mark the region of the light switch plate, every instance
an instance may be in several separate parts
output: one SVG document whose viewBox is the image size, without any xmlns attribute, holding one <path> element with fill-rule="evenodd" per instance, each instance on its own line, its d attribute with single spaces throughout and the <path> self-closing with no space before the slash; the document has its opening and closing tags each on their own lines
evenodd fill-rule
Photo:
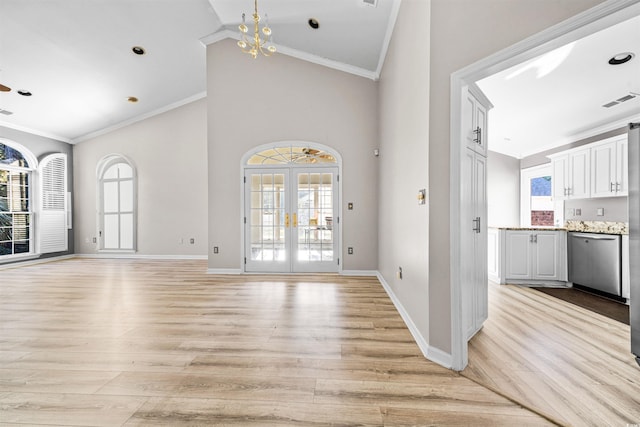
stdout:
<svg viewBox="0 0 640 427">
<path fill-rule="evenodd" d="M 597 208 L 597 216 L 604 216 L 604 208 Z"/>
</svg>

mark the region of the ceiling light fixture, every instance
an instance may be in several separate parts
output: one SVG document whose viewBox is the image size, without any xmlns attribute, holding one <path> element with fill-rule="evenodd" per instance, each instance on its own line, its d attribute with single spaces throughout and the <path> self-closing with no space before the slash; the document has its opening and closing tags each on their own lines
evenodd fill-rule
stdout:
<svg viewBox="0 0 640 427">
<path fill-rule="evenodd" d="M 254 31 L 253 38 L 249 39 L 247 36 L 249 30 L 245 20 L 245 13 L 242 14 L 242 23 L 238 27 L 241 32 L 242 39 L 238 41 L 238 45 L 244 53 L 249 53 L 255 60 L 259 53 L 267 57 L 276 52 L 276 48 L 270 40 L 271 34 L 272 32 L 268 25 L 268 18 L 265 13 L 265 24 L 261 31 L 265 38 L 261 38 L 259 24 L 261 19 L 258 13 L 257 0 L 255 0 L 254 7 L 253 21 L 254 23 Z"/>
<path fill-rule="evenodd" d="M 140 100 L 138 98 L 134 96 L 131 96 L 127 98 L 127 101 L 130 103 L 136 103 Z"/>
<path fill-rule="evenodd" d="M 623 64 L 630 61 L 630 60 L 634 58 L 635 54 L 631 52 L 624 52 L 616 55 L 609 59 L 608 62 L 611 65 L 618 65 Z"/>
<path fill-rule="evenodd" d="M 32 94 L 30 91 L 24 90 L 18 90 L 17 93 L 23 96 L 29 97 L 33 95 Z"/>
<path fill-rule="evenodd" d="M 140 46 L 133 46 L 132 48 L 132 52 L 137 55 L 144 55 L 146 52 L 144 48 Z"/>
<path fill-rule="evenodd" d="M 0 84 L 0 92 L 10 92 L 11 90 L 11 88 L 2 84 Z"/>
<path fill-rule="evenodd" d="M 308 21 L 309 26 L 313 29 L 318 29 L 320 25 L 319 26 L 319 22 L 316 19 L 312 18 L 311 17 Z"/>
</svg>

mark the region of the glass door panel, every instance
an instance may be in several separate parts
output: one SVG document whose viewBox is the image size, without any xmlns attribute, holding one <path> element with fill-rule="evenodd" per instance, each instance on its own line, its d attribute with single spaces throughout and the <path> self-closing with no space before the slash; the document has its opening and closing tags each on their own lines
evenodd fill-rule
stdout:
<svg viewBox="0 0 640 427">
<path fill-rule="evenodd" d="M 338 197 L 336 189 L 337 168 L 276 168 L 246 169 L 245 178 L 245 223 L 245 272 L 338 272 L 336 228 L 334 220 Z"/>
<path fill-rule="evenodd" d="M 337 194 L 335 187 L 337 173 L 335 168 L 329 169 L 314 168 L 299 171 L 295 168 L 295 186 L 293 190 L 296 200 L 293 226 L 298 229 L 294 233 L 292 242 L 293 254 L 293 271 L 302 272 L 334 272 L 338 270 L 336 251 L 337 247 L 337 240 L 334 233 L 334 210 L 337 205 Z"/>
<path fill-rule="evenodd" d="M 246 176 L 245 197 L 248 214 L 246 218 L 246 240 L 245 247 L 249 249 L 246 253 L 246 271 L 274 272 L 290 271 L 287 246 L 288 230 L 290 219 L 287 207 L 287 189 L 289 177 L 288 169 L 262 169 L 260 170 L 248 170 Z"/>
</svg>

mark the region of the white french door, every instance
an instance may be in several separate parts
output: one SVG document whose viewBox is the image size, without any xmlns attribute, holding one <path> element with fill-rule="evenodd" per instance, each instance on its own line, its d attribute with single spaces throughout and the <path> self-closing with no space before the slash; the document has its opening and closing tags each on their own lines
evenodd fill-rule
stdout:
<svg viewBox="0 0 640 427">
<path fill-rule="evenodd" d="M 339 226 L 337 214 L 338 198 L 337 184 L 338 176 L 337 167 L 291 167 L 282 168 L 245 168 L 245 272 L 337 272 L 339 264 L 338 254 Z"/>
</svg>

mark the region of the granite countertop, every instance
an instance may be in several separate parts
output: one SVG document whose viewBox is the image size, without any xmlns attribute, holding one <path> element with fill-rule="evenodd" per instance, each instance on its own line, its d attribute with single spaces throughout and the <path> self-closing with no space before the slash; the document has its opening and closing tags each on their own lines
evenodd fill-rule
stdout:
<svg viewBox="0 0 640 427">
<path fill-rule="evenodd" d="M 594 221 L 570 221 L 572 220 L 566 222 L 565 227 L 488 227 L 493 229 L 518 231 L 519 230 L 526 231 L 530 230 L 535 231 L 566 231 L 583 232 L 603 234 L 607 234 L 628 235 L 628 224 L 624 222 Z"/>
</svg>

